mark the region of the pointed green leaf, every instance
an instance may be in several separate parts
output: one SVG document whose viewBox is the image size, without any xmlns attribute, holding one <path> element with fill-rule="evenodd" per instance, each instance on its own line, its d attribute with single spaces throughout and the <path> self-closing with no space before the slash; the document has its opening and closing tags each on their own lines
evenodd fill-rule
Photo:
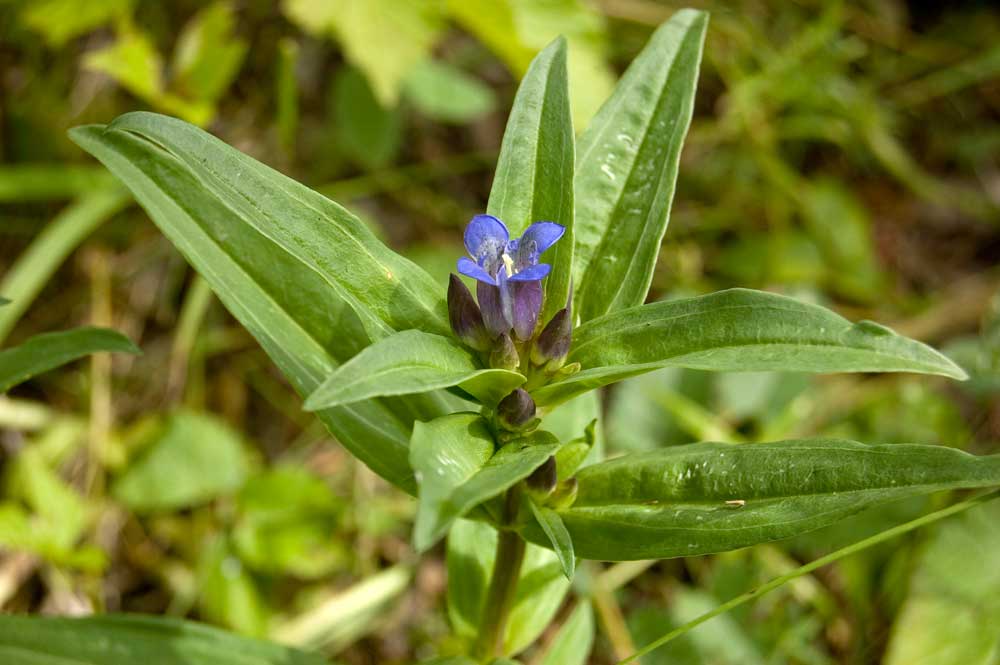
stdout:
<svg viewBox="0 0 1000 665">
<path fill-rule="evenodd" d="M 915 372 L 965 379 L 965 372 L 946 357 L 926 345 L 901 336 L 883 326 L 865 320 L 854 324 L 825 308 L 775 294 L 745 289 L 733 289 L 699 297 L 654 303 L 611 314 L 585 324 L 575 331 L 569 362 L 580 362 L 584 370 L 558 383 L 543 388 L 533 393 L 538 405 L 555 404 L 586 391 L 659 368 L 670 366 L 719 371 L 863 372 Z"/>
<path fill-rule="evenodd" d="M 141 351 L 125 336 L 113 330 L 87 327 L 65 331 L 40 334 L 29 339 L 21 345 L 0 351 L 0 393 L 4 393 L 12 387 L 32 377 L 73 361 L 90 354 L 100 352 L 120 352 L 137 354 Z"/>
<path fill-rule="evenodd" d="M 558 514 L 550 508 L 538 505 L 534 500 L 528 499 L 533 514 L 540 527 L 546 535 L 561 564 L 564 574 L 568 580 L 572 580 L 575 568 L 575 558 L 572 539 Z"/>
<path fill-rule="evenodd" d="M 475 356 L 454 339 L 415 330 L 407 330 L 378 341 L 335 370 L 306 400 L 305 409 L 313 411 L 355 402 L 378 396 L 402 395 L 458 386 L 484 403 L 493 406 L 525 381 L 525 377 L 515 372 L 497 369 L 484 369 Z"/>
<path fill-rule="evenodd" d="M 0 662 L 36 665 L 176 665 L 182 663 L 193 665 L 324 665 L 325 659 L 317 655 L 257 640 L 242 637 L 205 625 L 173 618 L 132 615 L 110 615 L 76 618 L 33 617 L 8 615 L 0 617 Z"/>
<path fill-rule="evenodd" d="M 866 508 L 883 503 L 942 490 L 1000 486 L 1000 455 L 977 457 L 949 447 L 901 444 L 869 446 L 847 440 L 817 439 L 755 444 L 698 443 L 619 458 L 582 469 L 577 475 L 579 489 L 575 505 L 559 513 L 572 538 L 578 557 L 603 560 L 624 560 L 692 556 L 735 549 L 796 535 L 825 526 Z M 543 530 L 529 523 L 524 534 L 534 542 L 548 542 Z"/>
<path fill-rule="evenodd" d="M 616 88 L 579 139 L 576 179 L 576 244 L 573 275 L 576 288 L 576 310 L 583 321 L 643 303 L 649 288 L 657 256 L 668 222 L 682 146 L 690 122 L 708 15 L 701 11 L 681 10 L 655 32 L 647 45 L 630 66 Z"/>
<path fill-rule="evenodd" d="M 494 453 L 494 440 L 485 420 L 477 414 L 461 413 L 442 417 L 427 423 L 419 422 L 415 424 L 410 447 L 410 461 L 417 475 L 419 487 L 419 503 L 414 533 L 414 543 L 418 550 L 426 550 L 444 535 L 453 521 L 484 501 L 498 495 L 529 475 L 560 447 L 552 435 L 545 432 L 536 432 L 508 443 Z"/>
<path fill-rule="evenodd" d="M 546 279 L 544 308 L 539 320 L 546 323 L 556 311 L 565 307 L 569 296 L 574 244 L 573 233 L 573 194 L 574 138 L 567 86 L 566 41 L 562 37 L 553 42 L 534 59 L 519 87 L 504 135 L 487 211 L 502 220 L 510 230 L 512 237 L 520 236 L 529 225 L 537 221 L 553 221 L 566 227 L 565 235 L 544 255 L 543 261 L 552 264 L 552 271 Z"/>
<path fill-rule="evenodd" d="M 227 308 L 248 328 L 301 395 L 310 394 L 334 369 L 370 343 L 400 329 L 414 328 L 445 334 L 449 331 L 443 293 L 421 269 L 384 247 L 358 219 L 333 202 L 253 160 L 185 122 L 153 114 L 137 113 L 124 116 L 108 127 L 92 126 L 73 129 L 70 137 L 123 180 L 163 232 L 206 279 Z M 340 442 L 380 475 L 411 493 L 416 490 L 406 454 L 413 418 L 433 418 L 452 409 L 440 396 L 416 396 L 358 403 L 322 411 L 318 415 Z"/>
</svg>

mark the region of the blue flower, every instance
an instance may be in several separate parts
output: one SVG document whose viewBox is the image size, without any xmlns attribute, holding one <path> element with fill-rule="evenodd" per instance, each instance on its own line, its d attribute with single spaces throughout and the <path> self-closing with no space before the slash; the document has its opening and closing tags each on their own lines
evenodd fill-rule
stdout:
<svg viewBox="0 0 1000 665">
<path fill-rule="evenodd" d="M 518 339 L 525 340 L 531 337 L 535 329 L 543 298 L 541 281 L 551 270 L 551 265 L 538 263 L 539 257 L 563 236 L 566 228 L 557 223 L 544 221 L 537 222 L 528 227 L 520 238 L 510 239 L 509 231 L 502 221 L 491 215 L 477 215 L 471 220 L 464 233 L 465 247 L 472 258 L 462 257 L 457 266 L 459 272 L 476 280 L 478 301 L 487 327 L 495 337 L 512 330 Z"/>
</svg>

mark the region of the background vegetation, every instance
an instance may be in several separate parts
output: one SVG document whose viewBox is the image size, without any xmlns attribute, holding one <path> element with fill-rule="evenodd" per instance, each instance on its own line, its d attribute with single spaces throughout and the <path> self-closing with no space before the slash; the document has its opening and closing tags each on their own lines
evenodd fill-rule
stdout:
<svg viewBox="0 0 1000 665">
<path fill-rule="evenodd" d="M 3 0 L 0 9 L 0 294 L 14 301 L 0 310 L 0 343 L 9 346 L 34 334 L 89 323 L 123 330 L 144 349 L 144 356 L 100 356 L 25 383 L 0 400 L 0 607 L 3 611 L 72 614 L 127 610 L 194 617 L 248 634 L 320 649 L 344 663 L 406 663 L 438 650 L 448 635 L 442 548 L 418 561 L 408 544 L 414 504 L 345 453 L 310 415 L 263 354 L 112 177 L 67 141 L 66 128 L 147 108 L 185 118 L 361 213 L 392 246 L 415 258 L 445 283 L 468 218 L 483 210 L 513 89 L 534 53 L 560 32 L 569 38 L 573 115 L 582 128 L 646 37 L 677 5 L 641 0 L 255 2 Z M 872 318 L 945 350 L 974 376 L 968 383 L 904 376 L 715 375 L 687 370 L 661 371 L 615 389 L 603 436 L 610 450 L 639 450 L 697 440 L 753 441 L 826 434 L 877 442 L 937 443 L 983 454 L 1000 451 L 1000 125 L 1000 11 L 988 3 L 741 1 L 690 3 L 713 12 L 692 129 L 685 149 L 670 230 L 652 291 L 670 297 L 738 285 L 780 291 L 833 306 L 851 319 Z M 1000 507 L 991 504 L 821 570 L 697 630 L 644 660 L 644 664 L 1000 664 Z M 606 663 L 750 587 L 833 549 L 927 511 L 943 498 L 900 503 L 806 537 L 719 556 L 583 567 L 573 585 L 596 608 L 598 635 L 593 663 Z"/>
</svg>

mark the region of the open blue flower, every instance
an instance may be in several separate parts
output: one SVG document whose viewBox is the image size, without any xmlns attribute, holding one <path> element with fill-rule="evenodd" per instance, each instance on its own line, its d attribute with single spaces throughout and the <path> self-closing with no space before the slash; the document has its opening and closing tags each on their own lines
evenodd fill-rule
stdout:
<svg viewBox="0 0 1000 665">
<path fill-rule="evenodd" d="M 534 330 L 541 307 L 543 294 L 540 281 L 550 273 L 551 265 L 538 263 L 539 257 L 563 236 L 566 228 L 557 223 L 545 221 L 537 222 L 528 227 L 520 238 L 511 239 L 507 227 L 496 217 L 484 214 L 475 216 L 467 226 L 464 236 L 466 248 L 472 258 L 462 257 L 457 266 L 459 272 L 476 280 L 479 303 L 487 327 L 493 334 L 498 336 L 513 329 L 516 336 L 523 340 L 530 338 Z"/>
</svg>

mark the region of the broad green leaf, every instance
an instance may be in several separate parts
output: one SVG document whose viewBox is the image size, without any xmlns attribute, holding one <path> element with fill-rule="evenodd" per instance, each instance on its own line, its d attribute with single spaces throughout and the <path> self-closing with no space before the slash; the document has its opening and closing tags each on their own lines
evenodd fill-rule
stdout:
<svg viewBox="0 0 1000 665">
<path fill-rule="evenodd" d="M 655 32 L 649 43 L 629 67 L 616 88 L 579 139 L 576 172 L 576 243 L 573 275 L 576 309 L 583 321 L 641 304 L 645 299 L 669 217 L 683 142 L 691 119 L 696 83 L 708 18 L 705 12 L 681 10 Z"/>
<path fill-rule="evenodd" d="M 414 543 L 418 550 L 426 550 L 445 534 L 453 521 L 484 501 L 498 495 L 529 475 L 559 449 L 559 444 L 552 435 L 545 432 L 536 432 L 509 442 L 494 453 L 494 439 L 485 420 L 477 414 L 459 413 L 439 418 L 428 423 L 415 423 L 410 448 L 410 461 L 417 475 L 419 487 L 419 503 L 414 532 Z"/>
<path fill-rule="evenodd" d="M 6 337 L 68 255 L 95 229 L 126 206 L 130 200 L 128 193 L 116 184 L 98 179 L 88 172 L 75 173 L 40 168 L 35 171 L 26 171 L 9 181 L 12 191 L 20 187 L 24 180 L 45 179 L 51 182 L 71 183 L 72 187 L 92 190 L 64 208 L 33 240 L 29 246 L 5 272 L 0 283 L 0 290 L 13 304 L 0 312 L 0 343 Z M 0 200 L 4 200 L 5 175 L 0 175 Z"/>
<path fill-rule="evenodd" d="M 564 39 L 558 39 L 541 52 L 533 61 L 519 87 L 506 128 L 487 208 L 488 213 L 500 219 L 509 227 L 512 237 L 520 236 L 529 225 L 537 221 L 549 221 L 561 224 L 566 228 L 565 234 L 542 259 L 553 268 L 545 283 L 545 300 L 539 321 L 542 326 L 554 313 L 566 306 L 570 291 L 574 244 L 573 203 L 574 136 L 570 114 L 566 67 L 566 44 Z"/>
<path fill-rule="evenodd" d="M 240 637 L 205 625 L 173 618 L 132 615 L 109 615 L 80 618 L 31 617 L 7 615 L 0 617 L 0 662 L 22 665 L 181 665 L 323 665 L 327 662 L 320 656 L 260 641 Z"/>
<path fill-rule="evenodd" d="M 577 475 L 579 490 L 575 505 L 559 513 L 572 538 L 578 557 L 603 560 L 625 560 L 690 556 L 730 550 L 797 535 L 830 524 L 866 508 L 899 499 L 945 490 L 1000 485 L 1000 455 L 977 457 L 947 447 L 900 444 L 869 446 L 846 440 L 818 439 L 742 445 L 699 443 L 628 456 L 583 468 Z M 528 524 L 524 532 L 532 542 L 547 543 L 546 535 L 536 525 Z"/>
<path fill-rule="evenodd" d="M 82 3 L 75 0 L 41 0 L 25 4 L 20 18 L 23 22 L 37 32 L 41 33 L 52 47 L 61 47 L 72 38 L 95 29 L 117 18 L 127 16 L 133 4 L 132 0 L 104 0 L 100 2 L 90 2 Z"/>
<path fill-rule="evenodd" d="M 457 635 L 470 640 L 475 639 L 490 577 L 494 566 L 498 532 L 491 526 L 482 522 L 460 519 L 455 521 L 449 533 L 447 555 L 448 580 L 447 601 L 449 618 Z M 555 554 L 548 548 L 528 544 L 504 640 L 505 652 L 514 655 L 534 642 L 554 618 L 570 585 L 565 577 Z"/>
<path fill-rule="evenodd" d="M 283 0 L 283 9 L 287 16 L 307 30 L 317 34 L 333 36 L 342 44 L 346 59 L 364 71 L 382 105 L 391 107 L 396 104 L 402 83 L 414 66 L 424 60 L 445 25 L 438 3 L 414 2 L 407 0 L 348 0 L 334 4 L 317 0 Z"/>
<path fill-rule="evenodd" d="M 595 629 L 593 611 L 589 602 L 581 602 L 561 627 L 541 660 L 539 665 L 586 665 L 593 644 Z"/>
<path fill-rule="evenodd" d="M 995 665 L 1000 654 L 1000 632 L 992 628 L 1000 625 L 1000 504 L 990 503 L 971 510 L 961 516 L 940 525 L 919 557 L 910 586 L 909 595 L 894 625 L 884 661 L 885 665 Z"/>
<path fill-rule="evenodd" d="M 4 393 L 12 387 L 34 376 L 48 371 L 93 353 L 102 352 L 120 352 L 137 354 L 141 351 L 125 336 L 113 330 L 98 328 L 84 327 L 71 330 L 36 335 L 20 345 L 0 351 L 0 393 Z"/>
<path fill-rule="evenodd" d="M 534 501 L 529 499 L 529 504 L 533 515 L 548 539 L 562 566 L 563 572 L 567 579 L 572 580 L 575 569 L 575 558 L 572 540 L 557 512 L 545 506 L 540 506 Z"/>
<path fill-rule="evenodd" d="M 666 366 L 718 371 L 859 372 L 915 372 L 965 379 L 965 372 L 946 357 L 926 345 L 901 336 L 875 322 L 863 321 L 854 324 L 825 308 L 775 294 L 744 289 L 733 289 L 699 297 L 653 303 L 610 314 L 585 324 L 574 331 L 574 341 L 568 361 L 581 363 L 583 370 L 567 379 L 534 392 L 538 405 L 558 403 L 579 393 Z"/>
<path fill-rule="evenodd" d="M 248 462 L 243 443 L 235 432 L 223 422 L 206 414 L 188 411 L 180 411 L 169 416 L 160 426 L 153 428 L 140 455 L 112 485 L 112 494 L 132 511 L 143 513 L 189 508 L 236 491 L 242 486 L 248 471 Z"/>
<path fill-rule="evenodd" d="M 403 88 L 404 98 L 423 114 L 440 122 L 463 124 L 470 122 L 494 110 L 497 104 L 495 93 L 489 86 L 458 68 L 445 62 L 427 59 L 415 67 L 406 78 Z"/>
<path fill-rule="evenodd" d="M 372 341 L 391 334 L 394 326 L 447 334 L 449 330 L 443 294 L 419 268 L 385 248 L 357 218 L 332 202 L 182 122 L 154 114 L 130 114 L 108 128 L 92 126 L 74 129 L 70 137 L 101 160 L 130 188 L 159 227 L 209 283 L 227 308 L 250 330 L 300 394 L 309 395 L 334 369 Z M 319 412 L 319 417 L 343 445 L 380 475 L 413 494 L 416 490 L 406 451 L 413 418 L 434 418 L 452 408 L 435 395 L 364 402 Z"/>
<path fill-rule="evenodd" d="M 375 343 L 335 370 L 306 400 L 305 408 L 312 411 L 352 403 L 373 397 L 410 394 L 457 386 L 487 405 L 493 406 L 525 381 L 525 377 L 515 372 L 497 369 L 484 369 L 475 356 L 454 339 L 417 330 L 408 330 L 393 335 Z"/>
<path fill-rule="evenodd" d="M 224 93 L 238 73 L 247 51 L 247 42 L 233 35 L 236 20 L 232 6 L 224 0 L 210 5 L 198 12 L 192 20 L 186 24 L 177 41 L 173 57 L 173 84 L 180 94 L 188 98 L 213 103 Z"/>
</svg>

